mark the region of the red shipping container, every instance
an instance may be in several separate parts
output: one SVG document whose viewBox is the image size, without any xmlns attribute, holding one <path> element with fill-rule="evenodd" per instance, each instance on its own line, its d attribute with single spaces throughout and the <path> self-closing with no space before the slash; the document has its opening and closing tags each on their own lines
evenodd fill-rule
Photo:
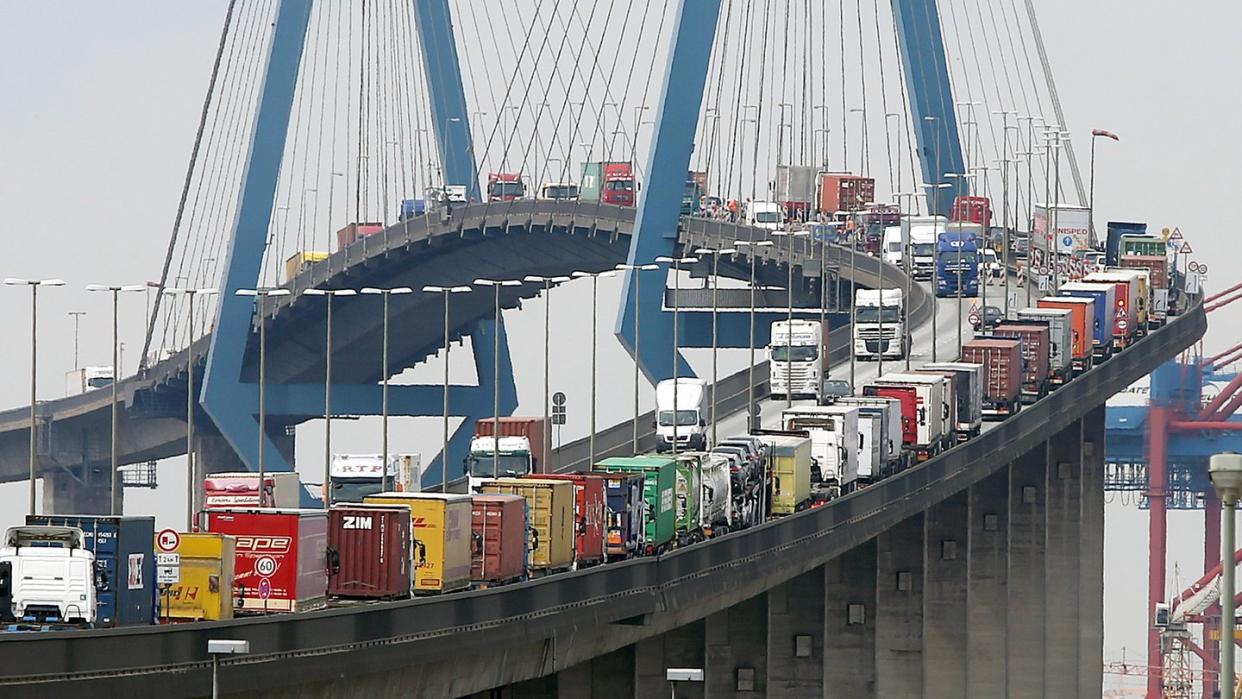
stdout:
<svg viewBox="0 0 1242 699">
<path fill-rule="evenodd" d="M 328 545 L 328 595 L 335 597 L 393 599 L 409 597 L 411 592 L 411 519 L 409 506 L 345 504 L 333 506 L 329 511 Z"/>
<path fill-rule="evenodd" d="M 575 548 L 577 567 L 581 568 L 598 564 L 604 561 L 605 555 L 607 516 L 607 475 L 576 473 L 574 474 L 542 474 L 537 477 L 542 479 L 569 480 L 574 483 L 575 501 L 574 511 L 575 531 Z"/>
<path fill-rule="evenodd" d="M 498 584 L 521 579 L 526 574 L 527 548 L 527 530 L 526 499 L 520 495 L 500 494 L 474 494 L 472 498 L 472 538 L 471 579 L 473 583 Z"/>
<path fill-rule="evenodd" d="M 819 211 L 824 213 L 845 212 L 855 212 L 863 210 L 867 204 L 874 201 L 875 183 L 873 178 L 861 177 L 840 173 L 821 173 L 819 184 Z"/>
<path fill-rule="evenodd" d="M 918 397 L 915 388 L 891 386 L 879 386 L 869 385 L 864 387 L 863 394 L 869 396 L 891 398 L 899 401 L 901 406 L 902 420 L 902 445 L 913 448 L 918 442 Z"/>
<path fill-rule="evenodd" d="M 234 599 L 239 611 L 254 613 L 277 612 L 300 612 L 325 606 L 327 589 L 326 561 L 328 514 L 325 510 L 257 508 L 223 508 L 206 511 L 206 531 L 236 536 L 235 558 Z"/>
<path fill-rule="evenodd" d="M 1041 321 L 1004 321 L 993 327 L 993 336 L 998 337 L 1009 337 L 1022 340 L 1022 354 L 1024 362 L 1022 395 L 1030 397 L 1042 397 L 1046 392 L 1046 386 L 1051 372 L 1050 359 L 1051 330 L 1047 324 Z"/>
<path fill-rule="evenodd" d="M 1119 266 L 1125 269 L 1145 269 L 1149 271 L 1149 283 L 1151 289 L 1168 289 L 1168 258 L 1155 256 L 1125 256 L 1120 259 Z"/>
<path fill-rule="evenodd" d="M 548 469 L 546 463 L 544 451 L 544 444 L 545 434 L 550 433 L 550 420 L 545 417 L 530 417 L 508 416 L 499 418 L 499 429 L 501 437 L 526 437 L 530 443 L 531 453 L 535 461 L 534 468 L 534 473 L 545 473 Z M 476 422 L 475 436 L 486 437 L 493 436 L 494 420 L 489 417 L 480 419 Z"/>
<path fill-rule="evenodd" d="M 368 222 L 364 223 L 353 223 L 349 224 L 337 231 L 338 246 L 338 250 L 342 250 L 359 239 L 382 232 L 384 228 L 383 223 L 377 222 Z"/>
<path fill-rule="evenodd" d="M 984 365 L 983 412 L 985 416 L 1007 416 L 1020 410 L 1020 397 L 1023 365 L 1021 340 L 1001 338 L 978 338 L 967 343 L 962 347 L 961 361 Z"/>
<path fill-rule="evenodd" d="M 1038 308 L 1071 310 L 1072 346 L 1072 366 L 1075 371 L 1082 372 L 1091 368 L 1093 351 L 1094 301 L 1089 299 L 1079 299 L 1068 297 L 1043 297 L 1036 302 Z"/>
</svg>

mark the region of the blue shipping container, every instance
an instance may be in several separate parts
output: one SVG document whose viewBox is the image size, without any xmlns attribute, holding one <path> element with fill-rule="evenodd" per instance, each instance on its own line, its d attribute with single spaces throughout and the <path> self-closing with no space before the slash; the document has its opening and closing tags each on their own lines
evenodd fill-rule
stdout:
<svg viewBox="0 0 1242 699">
<path fill-rule="evenodd" d="M 1093 299 L 1095 315 L 1093 326 L 1093 339 L 1094 355 L 1098 358 L 1106 358 L 1111 356 L 1114 336 L 1114 327 L 1113 311 L 1115 307 L 1115 295 L 1114 287 L 1102 284 L 1090 286 L 1107 286 L 1107 289 L 1093 289 L 1075 288 L 1081 286 L 1089 286 L 1081 283 L 1067 283 L 1059 291 L 1060 296 L 1080 297 Z"/>
<path fill-rule="evenodd" d="M 25 522 L 29 525 L 70 526 L 83 529 L 84 547 L 94 553 L 97 601 L 96 628 L 153 624 L 155 613 L 154 517 L 146 516 L 28 515 Z"/>
<path fill-rule="evenodd" d="M 1107 266 L 1118 266 L 1118 261 L 1121 237 L 1128 235 L 1145 235 L 1147 231 L 1147 224 L 1135 222 L 1119 222 L 1109 221 L 1107 225 L 1107 232 L 1105 253 Z"/>
</svg>

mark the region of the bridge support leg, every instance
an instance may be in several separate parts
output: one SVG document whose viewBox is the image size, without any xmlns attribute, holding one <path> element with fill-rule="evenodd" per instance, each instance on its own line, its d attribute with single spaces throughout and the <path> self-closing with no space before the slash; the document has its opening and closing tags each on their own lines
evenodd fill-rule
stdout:
<svg viewBox="0 0 1242 699">
<path fill-rule="evenodd" d="M 823 696 L 828 699 L 851 699 L 876 696 L 876 677 L 877 575 L 877 542 L 873 539 L 828 562 L 824 567 L 825 591 L 824 601 Z"/>
<path fill-rule="evenodd" d="M 924 556 L 925 514 L 919 514 L 907 519 L 877 536 L 877 556 L 876 579 L 877 605 L 875 652 L 876 683 L 875 692 L 877 697 L 923 697 L 923 648 L 925 567 Z"/>
<path fill-rule="evenodd" d="M 1078 693 L 1079 621 L 1077 617 L 1080 579 L 1081 477 L 1081 451 L 1082 437 L 1081 422 L 1076 422 L 1048 442 L 1048 482 L 1046 508 L 1047 538 L 1045 577 L 1045 693 L 1051 696 L 1074 696 Z"/>
<path fill-rule="evenodd" d="M 923 697 L 961 697 L 966 695 L 967 646 L 967 598 L 969 543 L 968 524 L 969 492 L 963 491 L 931 507 L 925 514 L 925 579 L 922 640 L 923 674 Z"/>
<path fill-rule="evenodd" d="M 1009 469 L 1003 469 L 969 488 L 968 538 L 969 564 L 966 595 L 967 646 L 966 651 L 967 675 L 966 698 L 971 699 L 988 699 L 1005 696 L 1007 675 L 1006 649 L 1008 638 L 1007 602 L 1009 538 Z"/>
<path fill-rule="evenodd" d="M 43 514 L 81 514 L 108 515 L 110 511 L 109 490 L 109 465 L 85 464 L 74 469 L 76 473 L 61 468 L 45 470 L 42 477 L 43 485 Z M 117 489 L 118 512 L 123 512 L 123 489 Z"/>
<path fill-rule="evenodd" d="M 666 695 L 669 690 L 666 674 L 667 668 L 705 668 L 705 621 L 700 620 L 652 638 L 638 642 L 634 647 L 634 699 L 650 699 Z M 685 683 L 678 687 L 678 698 L 699 699 L 705 695 L 702 683 Z"/>
<path fill-rule="evenodd" d="M 559 697 L 579 697 L 595 699 L 629 699 L 634 696 L 633 675 L 634 661 L 634 646 L 631 645 L 565 669 L 556 674 L 556 690 Z"/>
<path fill-rule="evenodd" d="M 1081 513 L 1079 542 L 1080 566 L 1078 617 L 1078 696 L 1085 697 L 1101 696 L 1103 692 L 1104 572 L 1104 529 L 1105 523 L 1104 500 L 1105 406 L 1099 406 L 1082 419 Z"/>
<path fill-rule="evenodd" d="M 795 698 L 823 697 L 823 654 L 825 583 L 824 570 L 817 568 L 775 588 L 768 593 L 768 696 Z"/>
<path fill-rule="evenodd" d="M 1018 458 L 1009 468 L 1009 538 L 1007 623 L 1008 637 L 1006 666 L 1008 674 L 1008 698 L 1013 699 L 1024 698 L 1039 699 L 1044 698 L 1045 631 L 1046 615 L 1044 585 L 1046 538 L 1045 510 L 1047 479 L 1045 447 L 1039 447 Z"/>
<path fill-rule="evenodd" d="M 705 675 L 706 695 L 710 697 L 762 697 L 767 695 L 767 595 L 759 595 L 707 617 L 705 627 L 706 649 Z"/>
</svg>

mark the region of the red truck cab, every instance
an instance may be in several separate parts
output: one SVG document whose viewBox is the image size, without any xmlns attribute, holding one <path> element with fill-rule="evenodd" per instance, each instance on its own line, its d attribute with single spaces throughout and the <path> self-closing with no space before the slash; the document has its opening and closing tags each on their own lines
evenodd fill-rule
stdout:
<svg viewBox="0 0 1242 699">
<path fill-rule="evenodd" d="M 986 229 L 991 226 L 992 212 L 989 197 L 965 196 L 957 196 L 954 201 L 951 218 L 951 222 L 965 222 L 981 224 Z"/>
<path fill-rule="evenodd" d="M 493 172 L 488 174 L 488 184 L 487 193 L 489 202 L 506 202 L 526 198 L 526 188 L 520 173 Z"/>
<path fill-rule="evenodd" d="M 631 207 L 635 205 L 636 195 L 636 184 L 630 163 L 609 163 L 604 165 L 603 180 L 603 202 L 610 204 Z"/>
</svg>

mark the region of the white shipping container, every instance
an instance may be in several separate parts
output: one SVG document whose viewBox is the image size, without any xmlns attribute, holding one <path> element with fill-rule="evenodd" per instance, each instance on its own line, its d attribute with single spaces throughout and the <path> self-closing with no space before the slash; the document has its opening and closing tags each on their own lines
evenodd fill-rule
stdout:
<svg viewBox="0 0 1242 699">
<path fill-rule="evenodd" d="M 1030 241 L 1035 249 L 1068 255 L 1076 251 L 1084 251 L 1092 249 L 1090 238 L 1090 211 L 1087 207 L 1064 205 L 1053 207 L 1043 204 L 1036 203 L 1034 213 L 1034 231 Z"/>
</svg>

